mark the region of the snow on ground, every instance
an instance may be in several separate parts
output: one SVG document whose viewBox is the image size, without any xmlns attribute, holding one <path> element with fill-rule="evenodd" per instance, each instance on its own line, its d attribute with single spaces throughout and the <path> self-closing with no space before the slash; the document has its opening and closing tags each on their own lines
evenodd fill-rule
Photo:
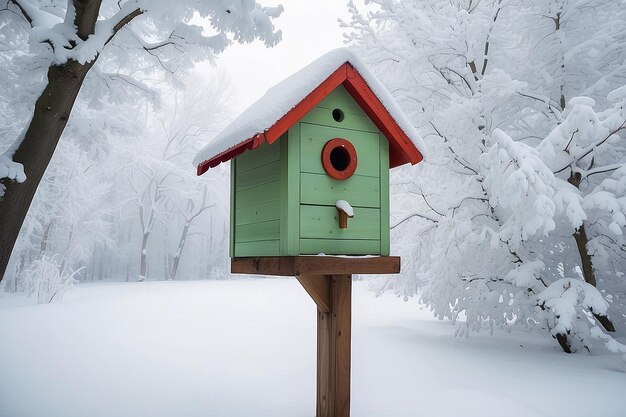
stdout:
<svg viewBox="0 0 626 417">
<path fill-rule="evenodd" d="M 9 296 L 0 300 L 0 417 L 13 417 L 268 416 L 311 417 L 315 415 L 315 306 L 294 278 L 257 280 L 95 284 L 82 284 L 73 288 L 60 302 L 46 305 L 25 305 L 21 299 Z M 550 340 L 523 333 L 473 336 L 469 338 L 453 338 L 453 327 L 420 310 L 415 301 L 403 302 L 390 294 L 375 298 L 364 282 L 355 282 L 353 300 L 352 417 L 455 416 L 626 416 L 626 379 L 615 356 L 562 354 Z"/>
</svg>

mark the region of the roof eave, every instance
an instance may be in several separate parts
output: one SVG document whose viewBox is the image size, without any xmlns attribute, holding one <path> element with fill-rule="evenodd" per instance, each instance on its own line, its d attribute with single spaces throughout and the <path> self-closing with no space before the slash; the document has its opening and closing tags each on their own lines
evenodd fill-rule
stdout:
<svg viewBox="0 0 626 417">
<path fill-rule="evenodd" d="M 411 140 L 396 122 L 389 112 L 359 73 L 347 62 L 347 78 L 343 85 L 353 98 L 365 112 L 387 139 L 390 144 L 390 169 L 407 163 L 418 164 L 424 157 Z"/>
<path fill-rule="evenodd" d="M 209 169 L 229 160 L 249 149 L 254 149 L 264 142 L 271 144 L 277 140 L 331 92 L 340 85 L 344 86 L 349 93 L 388 140 L 390 144 L 390 167 L 394 168 L 407 163 L 418 164 L 424 157 L 404 132 L 358 72 L 350 63 L 348 62 L 343 64 L 294 107 L 266 130 L 228 149 L 197 165 L 197 176 L 201 175 Z"/>
</svg>

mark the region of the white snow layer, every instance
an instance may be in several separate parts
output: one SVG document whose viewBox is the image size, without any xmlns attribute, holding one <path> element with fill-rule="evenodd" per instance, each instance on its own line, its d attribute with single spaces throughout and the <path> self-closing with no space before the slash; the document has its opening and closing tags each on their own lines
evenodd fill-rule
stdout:
<svg viewBox="0 0 626 417">
<path fill-rule="evenodd" d="M 8 178 L 20 182 L 24 182 L 26 179 L 26 174 L 25 176 L 23 165 L 19 163 L 12 161 L 7 155 L 0 154 L 0 178 Z"/>
<path fill-rule="evenodd" d="M 354 212 L 352 207 L 347 201 L 343 200 L 338 200 L 336 203 L 336 208 L 337 208 L 345 212 L 348 216 L 348 217 L 352 217 L 354 216 Z"/>
<path fill-rule="evenodd" d="M 343 64 L 348 62 L 356 69 L 402 130 L 410 139 L 424 157 L 426 157 L 426 147 L 423 140 L 415 128 L 402 111 L 386 88 L 369 69 L 353 52 L 346 48 L 339 48 L 329 52 L 289 77 L 269 89 L 262 97 L 243 112 L 195 156 L 193 162 L 196 166 L 260 133 L 266 131 L 293 108 Z"/>
<path fill-rule="evenodd" d="M 315 412 L 316 344 L 316 306 L 294 278 L 222 281 L 81 284 L 72 288 L 61 301 L 42 305 L 23 305 L 12 293 L 0 298 L 0 416 L 5 417 L 145 417 L 198 416 L 241 417 L 276 417 L 313 416 Z M 621 399 L 626 391 L 626 379 L 613 355 L 596 352 L 592 355 L 566 355 L 548 338 L 524 331 L 497 332 L 492 336 L 453 338 L 450 325 L 434 318 L 429 310 L 419 308 L 416 297 L 404 303 L 389 292 L 377 297 L 367 289 L 367 283 L 356 281 L 353 286 L 351 416 L 356 417 L 557 417 L 621 417 L 626 415 L 626 402 Z"/>
</svg>

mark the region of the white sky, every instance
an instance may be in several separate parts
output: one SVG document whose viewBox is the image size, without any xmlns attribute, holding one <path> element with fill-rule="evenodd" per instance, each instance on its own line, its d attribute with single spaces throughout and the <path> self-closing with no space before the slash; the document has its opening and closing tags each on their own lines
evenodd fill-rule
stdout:
<svg viewBox="0 0 626 417">
<path fill-rule="evenodd" d="M 283 40 L 273 48 L 266 48 L 261 41 L 244 45 L 234 44 L 218 57 L 217 68 L 228 75 L 236 90 L 236 100 L 233 101 L 235 117 L 263 94 L 267 89 L 330 50 L 344 46 L 342 35 L 343 31 L 339 26 L 337 19 L 349 20 L 345 0 L 257 0 L 265 6 L 283 5 L 285 9 L 283 13 L 275 22 L 275 26 L 282 30 Z"/>
</svg>

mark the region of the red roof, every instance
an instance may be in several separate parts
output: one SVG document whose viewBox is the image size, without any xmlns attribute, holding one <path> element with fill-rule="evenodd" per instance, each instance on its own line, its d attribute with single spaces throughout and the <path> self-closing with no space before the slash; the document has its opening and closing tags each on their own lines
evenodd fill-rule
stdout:
<svg viewBox="0 0 626 417">
<path fill-rule="evenodd" d="M 266 130 L 198 164 L 196 174 L 201 175 L 209 169 L 229 160 L 247 150 L 256 148 L 265 142 L 271 144 L 309 112 L 315 106 L 323 100 L 328 94 L 342 84 L 345 88 L 389 141 L 390 161 L 390 167 L 393 168 L 407 163 L 416 164 L 422 160 L 423 156 L 413 143 L 400 127 L 362 77 L 350 63 L 346 62 L 341 66 L 286 114 Z"/>
</svg>

